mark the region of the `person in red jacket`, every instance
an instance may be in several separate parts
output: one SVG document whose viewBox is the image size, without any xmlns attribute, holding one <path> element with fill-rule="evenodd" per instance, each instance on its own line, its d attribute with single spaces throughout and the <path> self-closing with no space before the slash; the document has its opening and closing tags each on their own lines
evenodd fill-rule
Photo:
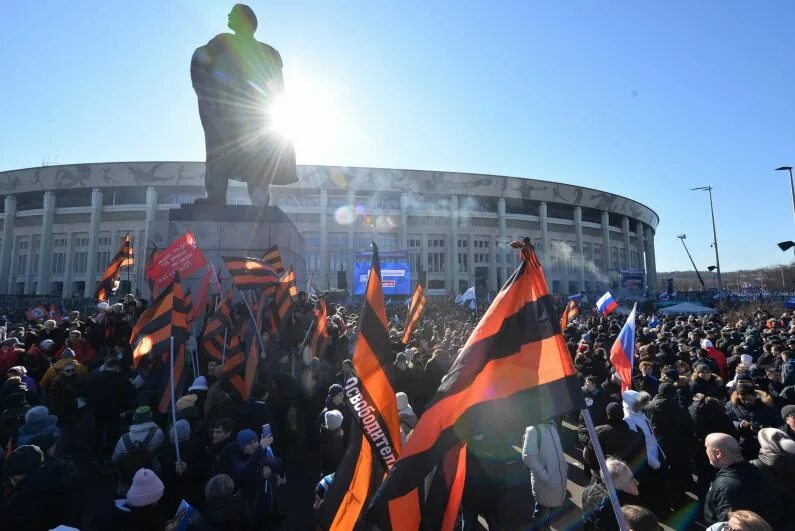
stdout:
<svg viewBox="0 0 795 531">
<path fill-rule="evenodd" d="M 20 347 L 23 345 L 15 336 L 7 339 L 0 344 L 0 375 L 5 375 L 10 368 L 19 365 L 22 357 L 25 351 Z"/>
<path fill-rule="evenodd" d="M 65 343 L 56 354 L 56 359 L 60 360 L 63 352 L 67 348 L 71 348 L 75 353 L 76 360 L 81 364 L 87 367 L 93 367 L 96 356 L 96 351 L 92 345 L 82 338 L 82 333 L 78 330 L 74 329 L 70 331 Z"/>
<path fill-rule="evenodd" d="M 713 346 L 712 342 L 705 338 L 701 343 L 702 348 L 707 352 L 708 357 L 716 363 L 720 375 L 723 380 L 727 382 L 728 372 L 728 366 L 725 355 Z"/>
</svg>

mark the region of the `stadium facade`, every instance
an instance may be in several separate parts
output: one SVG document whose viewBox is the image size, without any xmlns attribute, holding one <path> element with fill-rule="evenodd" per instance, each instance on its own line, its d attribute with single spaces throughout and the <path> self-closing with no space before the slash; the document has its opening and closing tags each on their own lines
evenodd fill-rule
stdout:
<svg viewBox="0 0 795 531">
<path fill-rule="evenodd" d="M 660 219 L 653 210 L 629 198 L 589 188 L 518 177 L 412 170 L 322 166 L 298 166 L 299 183 L 271 188 L 271 204 L 283 209 L 303 237 L 306 271 L 318 290 L 351 288 L 355 252 L 368 249 L 370 241 L 375 240 L 383 250 L 408 250 L 414 283 L 423 275 L 430 295 L 460 293 L 473 284 L 484 290 L 497 290 L 516 266 L 516 252 L 509 247 L 509 242 L 529 235 L 539 252 L 552 292 L 563 295 L 581 291 L 598 291 L 617 286 L 619 269 L 644 269 L 646 286 L 653 291 L 657 286 L 653 235 Z M 93 295 L 96 282 L 127 231 L 131 232 L 139 258 L 129 276 L 132 290 L 146 294 L 142 242 L 153 242 L 162 248 L 168 241 L 158 241 L 153 225 L 169 218 L 168 212 L 203 196 L 203 162 L 123 162 L 48 166 L 0 172 L 2 239 L 0 246 L 0 293 L 80 297 Z M 244 183 L 231 183 L 228 198 L 229 204 L 249 204 Z"/>
</svg>

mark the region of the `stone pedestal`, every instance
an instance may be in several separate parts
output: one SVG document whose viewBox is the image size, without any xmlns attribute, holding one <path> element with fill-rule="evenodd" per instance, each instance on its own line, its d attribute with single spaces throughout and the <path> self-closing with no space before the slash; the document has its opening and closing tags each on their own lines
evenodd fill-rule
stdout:
<svg viewBox="0 0 795 531">
<path fill-rule="evenodd" d="M 305 248 L 303 238 L 293 223 L 280 208 L 272 206 L 262 207 L 237 205 L 209 206 L 201 205 L 184 205 L 168 212 L 168 220 L 155 221 L 152 240 L 162 249 L 188 230 L 192 233 L 208 261 L 212 262 L 221 278 L 224 289 L 232 284 L 223 264 L 221 256 L 244 256 L 260 258 L 264 251 L 273 245 L 278 245 L 285 268 L 293 267 L 300 286 L 306 279 Z M 201 276 L 201 271 L 185 278 L 185 287 L 192 287 L 194 292 L 198 287 L 198 280 Z"/>
</svg>

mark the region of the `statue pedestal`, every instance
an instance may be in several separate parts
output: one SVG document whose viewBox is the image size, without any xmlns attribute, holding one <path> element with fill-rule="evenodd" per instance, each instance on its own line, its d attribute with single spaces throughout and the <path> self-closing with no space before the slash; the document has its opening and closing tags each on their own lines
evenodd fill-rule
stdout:
<svg viewBox="0 0 795 531">
<path fill-rule="evenodd" d="M 280 208 L 273 206 L 262 207 L 239 205 L 198 205 L 192 204 L 168 211 L 168 220 L 158 221 L 152 238 L 161 249 L 188 230 L 192 233 L 208 261 L 213 263 L 222 280 L 224 289 L 231 285 L 221 257 L 226 256 L 245 256 L 259 258 L 265 250 L 274 245 L 278 246 L 285 268 L 293 267 L 299 280 L 306 280 L 305 273 L 304 240 L 293 223 Z M 198 279 L 203 275 L 201 270 L 186 278 L 185 286 L 193 286 L 193 292 L 198 288 Z"/>
</svg>

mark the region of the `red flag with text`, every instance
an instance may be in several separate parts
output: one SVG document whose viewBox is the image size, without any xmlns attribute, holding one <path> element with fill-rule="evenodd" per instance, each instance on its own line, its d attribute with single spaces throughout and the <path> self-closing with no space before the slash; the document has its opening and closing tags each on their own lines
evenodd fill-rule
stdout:
<svg viewBox="0 0 795 531">
<path fill-rule="evenodd" d="M 154 284 L 157 288 L 162 289 L 170 283 L 176 270 L 184 277 L 206 266 L 207 262 L 193 235 L 188 231 L 186 234 L 178 238 L 156 256 L 151 266 L 147 268 L 146 275 Z"/>
</svg>

